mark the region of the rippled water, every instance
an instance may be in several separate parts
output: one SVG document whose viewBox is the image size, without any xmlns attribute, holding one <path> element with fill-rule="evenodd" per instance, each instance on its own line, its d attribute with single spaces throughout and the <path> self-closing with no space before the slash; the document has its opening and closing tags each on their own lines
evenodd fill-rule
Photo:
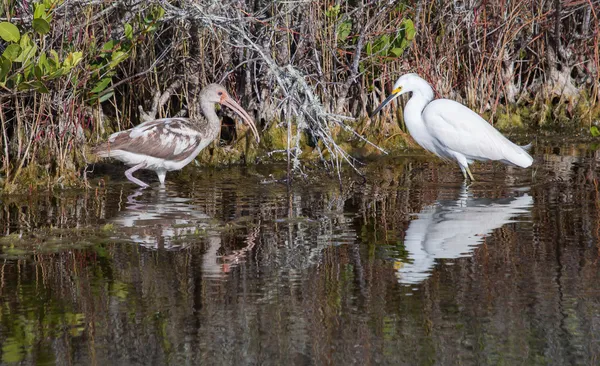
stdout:
<svg viewBox="0 0 600 366">
<path fill-rule="evenodd" d="M 475 167 L 474 174 L 480 180 L 467 188 L 457 167 L 433 162 L 430 157 L 416 156 L 371 163 L 365 169 L 367 184 L 346 177 L 341 188 L 338 181 L 322 178 L 296 182 L 289 188 L 276 180 L 285 176 L 285 171 L 276 166 L 196 171 L 191 178 L 171 176 L 166 189 L 138 190 L 123 179 L 118 168 L 105 188 L 4 199 L 0 215 L 0 305 L 0 349 L 2 363 L 106 365 L 287 364 L 510 364 L 599 364 L 600 349 L 600 206 L 598 183 L 600 154 L 583 145 L 536 151 L 534 169 L 522 170 L 487 163 Z"/>
</svg>

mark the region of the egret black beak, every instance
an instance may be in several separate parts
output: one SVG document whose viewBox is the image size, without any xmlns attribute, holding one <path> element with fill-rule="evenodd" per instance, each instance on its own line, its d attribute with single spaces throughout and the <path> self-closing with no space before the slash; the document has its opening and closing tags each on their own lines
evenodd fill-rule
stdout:
<svg viewBox="0 0 600 366">
<path fill-rule="evenodd" d="M 402 88 L 401 87 L 393 90 L 391 94 L 376 108 L 370 116 L 370 118 L 372 118 L 394 99 L 398 96 Z"/>
</svg>

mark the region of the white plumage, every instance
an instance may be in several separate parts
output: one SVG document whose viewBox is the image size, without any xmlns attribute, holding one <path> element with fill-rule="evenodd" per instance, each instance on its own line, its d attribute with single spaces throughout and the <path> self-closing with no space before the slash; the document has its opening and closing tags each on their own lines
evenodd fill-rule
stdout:
<svg viewBox="0 0 600 366">
<path fill-rule="evenodd" d="M 458 199 L 454 201 L 439 200 L 434 204 L 424 207 L 418 215 L 417 219 L 411 221 L 404 237 L 405 248 L 408 253 L 407 260 L 398 263 L 397 274 L 400 284 L 417 284 L 429 277 L 437 259 L 450 259 L 471 256 L 474 249 L 480 244 L 496 229 L 506 224 L 517 221 L 516 218 L 529 213 L 533 204 L 533 197 L 528 195 L 499 199 L 473 198 L 464 187 Z"/>
<path fill-rule="evenodd" d="M 404 93 L 412 92 L 412 96 L 404 109 L 404 118 L 406 126 L 410 134 L 420 146 L 442 158 L 454 160 L 458 163 L 465 178 L 469 177 L 474 180 L 469 168 L 469 164 L 476 160 L 484 161 L 489 160 L 495 160 L 525 168 L 529 167 L 534 159 L 525 151 L 529 146 L 521 147 L 511 142 L 479 115 L 463 105 L 453 100 L 443 99 L 433 100 L 434 94 L 430 85 L 423 79 L 415 74 L 405 74 L 396 81 L 392 94 L 371 114 L 374 115 L 393 100 Z"/>
</svg>

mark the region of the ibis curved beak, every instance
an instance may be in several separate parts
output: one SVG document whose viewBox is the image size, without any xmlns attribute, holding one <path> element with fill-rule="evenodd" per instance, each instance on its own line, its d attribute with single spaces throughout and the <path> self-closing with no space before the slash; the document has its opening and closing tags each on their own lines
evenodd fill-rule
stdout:
<svg viewBox="0 0 600 366">
<path fill-rule="evenodd" d="M 399 87 L 401 88 L 394 89 L 390 95 L 376 108 L 370 116 L 370 118 L 372 118 L 378 113 L 387 105 L 401 94 L 401 89 L 403 88 Z"/>
<path fill-rule="evenodd" d="M 255 137 L 257 142 L 260 142 L 260 139 L 257 128 L 249 114 L 236 102 L 230 97 L 222 98 L 221 104 L 225 105 L 235 111 L 250 128 Z"/>
</svg>

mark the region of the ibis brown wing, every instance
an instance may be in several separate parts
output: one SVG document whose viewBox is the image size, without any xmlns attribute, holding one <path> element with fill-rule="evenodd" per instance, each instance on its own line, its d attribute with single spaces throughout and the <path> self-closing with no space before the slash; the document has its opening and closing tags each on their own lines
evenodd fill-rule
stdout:
<svg viewBox="0 0 600 366">
<path fill-rule="evenodd" d="M 166 160 L 177 161 L 181 161 L 188 157 L 200 144 L 202 139 L 199 132 L 188 123 L 187 119 L 164 119 L 146 122 L 129 130 L 112 135 L 107 144 L 110 150 L 119 150 Z"/>
</svg>

